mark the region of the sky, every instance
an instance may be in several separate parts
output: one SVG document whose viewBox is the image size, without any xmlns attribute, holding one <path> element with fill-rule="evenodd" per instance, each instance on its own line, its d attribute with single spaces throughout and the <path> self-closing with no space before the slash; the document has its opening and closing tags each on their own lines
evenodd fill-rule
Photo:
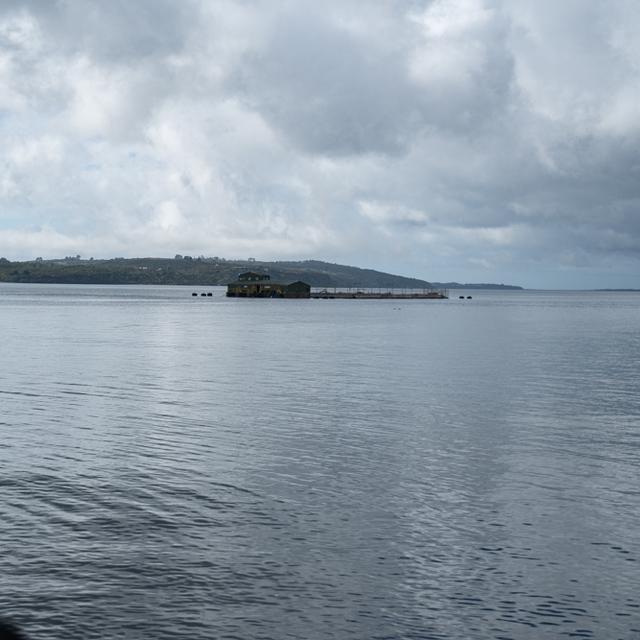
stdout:
<svg viewBox="0 0 640 640">
<path fill-rule="evenodd" d="M 79 254 L 85 257 L 200 255 L 271 260 L 320 259 L 439 281 L 510 283 L 532 288 L 640 287 L 640 37 L 640 4 L 635 0 L 323 0 L 0 0 L 0 255 L 10 259 L 52 258 Z"/>
</svg>

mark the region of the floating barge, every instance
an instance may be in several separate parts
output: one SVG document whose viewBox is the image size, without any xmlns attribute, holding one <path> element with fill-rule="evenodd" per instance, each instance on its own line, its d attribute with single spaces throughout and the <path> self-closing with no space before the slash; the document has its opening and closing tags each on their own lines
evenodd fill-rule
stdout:
<svg viewBox="0 0 640 640">
<path fill-rule="evenodd" d="M 325 299 L 366 299 L 371 300 L 378 299 L 399 300 L 422 299 L 448 299 L 448 290 L 442 289 L 395 289 L 373 288 L 333 288 L 333 290 L 325 288 L 317 288 L 313 290 L 309 284 L 299 281 L 288 283 L 278 283 L 271 280 L 267 273 L 246 272 L 239 275 L 237 280 L 228 284 L 226 296 L 230 297 L 253 298 L 302 298 Z"/>
<path fill-rule="evenodd" d="M 246 272 L 238 275 L 238 280 L 227 285 L 227 297 L 258 298 L 309 298 L 311 287 L 306 283 L 300 281 L 296 281 L 291 283 L 279 283 L 273 282 L 268 274 L 252 272 Z"/>
<path fill-rule="evenodd" d="M 316 299 L 388 299 L 397 300 L 420 299 L 448 299 L 448 291 L 431 289 L 419 291 L 393 290 L 365 290 L 361 289 L 353 290 L 338 290 L 330 291 L 326 289 L 318 291 L 312 291 L 310 297 Z"/>
</svg>

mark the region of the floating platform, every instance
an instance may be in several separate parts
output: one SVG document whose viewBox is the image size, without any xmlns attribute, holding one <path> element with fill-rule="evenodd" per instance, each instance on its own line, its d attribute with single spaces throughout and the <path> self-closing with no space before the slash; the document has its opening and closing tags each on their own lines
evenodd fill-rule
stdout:
<svg viewBox="0 0 640 640">
<path fill-rule="evenodd" d="M 311 291 L 310 297 L 316 299 L 386 299 L 397 300 L 420 299 L 448 299 L 448 291 L 444 290 L 431 290 L 418 292 L 396 291 L 368 291 L 364 290 L 348 291 L 341 290 L 333 291 L 329 291 L 325 289 L 320 291 Z"/>
</svg>

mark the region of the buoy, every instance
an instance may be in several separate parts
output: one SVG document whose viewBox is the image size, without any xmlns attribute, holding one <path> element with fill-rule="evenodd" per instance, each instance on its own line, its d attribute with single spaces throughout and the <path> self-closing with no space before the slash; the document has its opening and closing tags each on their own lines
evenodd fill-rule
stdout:
<svg viewBox="0 0 640 640">
<path fill-rule="evenodd" d="M 191 295 L 195 297 L 195 296 L 199 295 L 195 292 L 194 291 Z"/>
<path fill-rule="evenodd" d="M 463 296 L 459 296 L 459 299 L 465 299 L 465 297 Z"/>
<path fill-rule="evenodd" d="M 206 297 L 206 293 L 202 292 L 204 293 L 201 293 L 202 298 L 203 297 Z"/>
<path fill-rule="evenodd" d="M 208 292 L 207 295 L 208 297 L 212 297 L 212 293 L 210 292 Z"/>
<path fill-rule="evenodd" d="M 467 296 L 467 299 L 472 299 L 472 296 Z"/>
</svg>

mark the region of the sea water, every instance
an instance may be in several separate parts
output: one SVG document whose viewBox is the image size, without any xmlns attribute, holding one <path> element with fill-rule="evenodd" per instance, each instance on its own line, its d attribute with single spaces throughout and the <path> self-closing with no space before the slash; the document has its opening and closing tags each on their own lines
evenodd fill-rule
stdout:
<svg viewBox="0 0 640 640">
<path fill-rule="evenodd" d="M 428 300 L 227 300 L 221 288 L 0 285 L 0 615 L 19 623 L 33 639 L 189 638 L 436 639 L 640 638 L 640 293 L 471 291 L 472 299 Z M 190 295 L 212 290 L 212 298 Z"/>
</svg>

